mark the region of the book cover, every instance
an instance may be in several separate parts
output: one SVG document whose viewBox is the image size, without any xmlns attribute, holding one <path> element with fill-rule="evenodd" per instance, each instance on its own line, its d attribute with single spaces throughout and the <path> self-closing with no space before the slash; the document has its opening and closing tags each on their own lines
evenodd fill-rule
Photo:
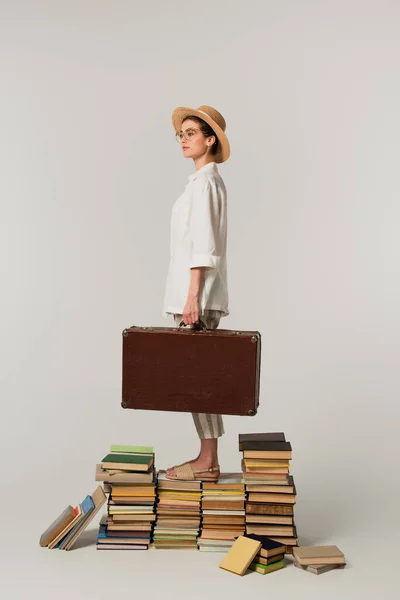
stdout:
<svg viewBox="0 0 400 600">
<path fill-rule="evenodd" d="M 124 445 L 111 445 L 110 450 L 111 453 L 116 452 L 125 453 L 148 454 L 153 454 L 153 447 L 149 446 L 144 446 Z"/>
<path fill-rule="evenodd" d="M 266 503 L 250 503 L 248 500 L 246 503 L 246 514 L 260 514 L 283 515 L 294 515 L 294 508 L 293 504 Z"/>
<path fill-rule="evenodd" d="M 284 554 L 286 550 L 286 545 L 279 542 L 273 540 L 267 536 L 253 533 L 246 533 L 246 537 L 252 539 L 261 543 L 261 547 L 259 553 L 262 557 L 268 558 L 275 555 Z"/>
<path fill-rule="evenodd" d="M 110 474 L 107 470 L 103 469 L 101 465 L 97 463 L 96 468 L 95 477 L 95 481 L 107 482 L 112 484 L 119 483 L 117 484 L 126 483 L 135 483 L 139 482 L 147 483 L 151 482 L 156 483 L 156 478 L 152 469 L 148 472 L 129 472 L 127 471 L 115 474 Z"/>
<path fill-rule="evenodd" d="M 345 563 L 341 564 L 311 565 L 302 565 L 295 561 L 293 563 L 295 567 L 312 573 L 318 575 L 330 571 L 334 569 L 341 569 L 345 567 Z"/>
<path fill-rule="evenodd" d="M 74 509 L 70 504 L 64 510 L 50 526 L 46 530 L 41 536 L 39 542 L 40 546 L 44 547 L 48 545 L 74 518 L 75 514 Z"/>
<path fill-rule="evenodd" d="M 261 441 L 261 442 L 265 441 L 272 442 L 284 442 L 286 441 L 284 432 L 275 432 L 259 433 L 253 432 L 251 433 L 245 433 L 239 434 L 238 439 L 239 451 L 243 451 L 243 442 Z"/>
<path fill-rule="evenodd" d="M 250 433 L 239 433 L 238 437 L 239 443 L 243 442 L 252 441 L 259 441 L 278 442 L 282 442 L 286 441 L 284 432 L 252 432 Z"/>
<path fill-rule="evenodd" d="M 79 518 L 74 525 L 72 529 L 67 532 L 60 540 L 57 545 L 57 548 L 61 550 L 64 549 L 67 544 L 81 525 L 93 510 L 94 508 L 94 503 L 92 497 L 88 494 L 82 503 L 81 508 L 81 514 Z"/>
<path fill-rule="evenodd" d="M 263 493 L 249 492 L 248 497 L 249 502 L 269 503 L 294 504 L 296 503 L 296 494 L 274 493 L 265 492 Z"/>
<path fill-rule="evenodd" d="M 247 441 L 243 441 L 242 444 L 243 451 L 250 450 L 261 450 L 271 452 L 291 452 L 292 448 L 290 442 L 286 441 L 282 441 L 278 442 L 276 441 L 251 440 Z"/>
<path fill-rule="evenodd" d="M 259 541 L 240 535 L 235 541 L 230 549 L 219 565 L 219 567 L 241 576 L 245 573 L 248 567 L 260 549 L 262 544 Z"/>
<path fill-rule="evenodd" d="M 65 537 L 67 533 L 71 530 L 80 519 L 82 514 L 82 509 L 81 505 L 78 505 L 74 510 L 75 515 L 73 520 L 66 526 L 48 546 L 49 549 L 53 549 L 63 537 Z"/>
<path fill-rule="evenodd" d="M 253 450 L 243 450 L 243 459 L 261 459 L 292 460 L 292 451 L 282 451 L 274 450 L 276 451 L 266 450 L 262 450 L 257 449 Z"/>
<path fill-rule="evenodd" d="M 343 564 L 345 561 L 344 555 L 336 545 L 328 545 L 326 546 L 300 546 L 293 549 L 293 554 L 297 562 L 302 565 L 323 564 Z"/>
<path fill-rule="evenodd" d="M 264 575 L 281 569 L 284 568 L 284 560 L 282 560 L 274 563 L 268 564 L 270 565 L 265 565 L 260 563 L 252 562 L 249 566 L 249 570 L 252 570 L 256 572 Z"/>
<path fill-rule="evenodd" d="M 284 553 L 281 553 L 267 558 L 262 556 L 261 556 L 259 552 L 255 557 L 253 561 L 255 563 L 259 563 L 263 565 L 268 565 L 272 563 L 284 560 Z"/>
<path fill-rule="evenodd" d="M 121 545 L 107 544 L 102 544 L 96 543 L 96 550 L 135 550 L 133 551 L 142 550 L 147 550 L 148 546 L 144 544 L 128 544 L 120 546 Z"/>
<path fill-rule="evenodd" d="M 91 496 L 94 503 L 94 508 L 83 522 L 65 548 L 68 552 L 72 547 L 75 542 L 81 534 L 87 527 L 94 517 L 99 511 L 106 501 L 106 496 L 102 487 L 99 485 L 92 494 Z"/>
<path fill-rule="evenodd" d="M 147 471 L 153 463 L 153 456 L 141 455 L 112 453 L 105 456 L 101 461 L 101 465 L 104 469 L 129 470 L 142 470 Z"/>
</svg>

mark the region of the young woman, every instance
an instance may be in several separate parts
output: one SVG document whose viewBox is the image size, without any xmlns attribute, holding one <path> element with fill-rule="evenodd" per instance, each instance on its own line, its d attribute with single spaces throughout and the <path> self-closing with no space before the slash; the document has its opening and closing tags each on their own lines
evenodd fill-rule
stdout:
<svg viewBox="0 0 400 600">
<path fill-rule="evenodd" d="M 201 326 L 200 320 L 209 329 L 216 329 L 222 316 L 228 316 L 227 256 L 227 193 L 216 163 L 226 162 L 230 154 L 230 146 L 225 133 L 226 124 L 221 114 L 211 107 L 203 105 L 196 109 L 178 107 L 173 112 L 172 119 L 177 141 L 181 144 L 183 157 L 193 159 L 196 170 L 190 177 L 183 193 L 176 201 L 172 209 L 170 232 L 170 259 L 165 294 L 163 316 L 172 315 L 177 327 L 182 326 L 193 328 Z M 199 455 L 194 459 L 168 469 L 166 475 L 170 479 L 217 481 L 220 474 L 218 459 L 218 439 L 224 432 L 222 416 L 215 414 L 192 413 L 201 444 Z"/>
</svg>

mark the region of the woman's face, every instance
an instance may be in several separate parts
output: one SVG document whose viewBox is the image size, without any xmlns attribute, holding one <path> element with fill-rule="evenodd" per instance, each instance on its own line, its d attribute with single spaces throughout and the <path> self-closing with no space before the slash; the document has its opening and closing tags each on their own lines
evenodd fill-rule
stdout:
<svg viewBox="0 0 400 600">
<path fill-rule="evenodd" d="M 215 140 L 215 136 L 205 137 L 201 130 L 200 130 L 198 122 L 188 119 L 182 123 L 181 132 L 187 134 L 181 138 L 181 145 L 183 156 L 188 158 L 197 159 L 207 154 Z"/>
</svg>

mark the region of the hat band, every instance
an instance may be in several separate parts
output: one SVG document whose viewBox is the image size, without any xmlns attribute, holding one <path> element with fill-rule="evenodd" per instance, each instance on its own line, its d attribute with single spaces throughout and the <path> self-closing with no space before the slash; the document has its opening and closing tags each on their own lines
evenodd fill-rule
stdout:
<svg viewBox="0 0 400 600">
<path fill-rule="evenodd" d="M 207 113 L 204 111 L 197 109 L 197 112 L 199 112 L 205 115 L 209 118 L 212 119 L 213 122 L 219 127 L 220 127 L 216 121 Z"/>
</svg>

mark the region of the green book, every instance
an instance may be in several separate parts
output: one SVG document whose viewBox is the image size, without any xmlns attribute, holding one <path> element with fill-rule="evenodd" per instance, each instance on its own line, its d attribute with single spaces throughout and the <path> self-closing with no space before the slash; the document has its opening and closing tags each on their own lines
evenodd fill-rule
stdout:
<svg viewBox="0 0 400 600">
<path fill-rule="evenodd" d="M 102 459 L 101 463 L 114 463 L 129 464 L 150 465 L 153 459 L 152 456 L 135 455 L 123 454 L 112 453 L 107 455 Z"/>
<path fill-rule="evenodd" d="M 110 452 L 132 453 L 147 454 L 152 454 L 153 452 L 153 447 L 147 446 L 141 446 L 121 445 L 112 445 L 110 449 Z"/>
<path fill-rule="evenodd" d="M 259 563 L 253 561 L 249 566 L 248 568 L 261 574 L 267 574 L 274 571 L 278 570 L 284 567 L 284 560 L 283 560 L 268 564 L 270 565 L 266 565 Z"/>
</svg>

